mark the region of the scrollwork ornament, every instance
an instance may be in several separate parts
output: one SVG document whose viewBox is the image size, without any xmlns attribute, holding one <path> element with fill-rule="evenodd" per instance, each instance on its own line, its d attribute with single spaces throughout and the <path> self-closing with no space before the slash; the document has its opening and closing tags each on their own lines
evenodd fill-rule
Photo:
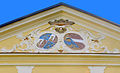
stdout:
<svg viewBox="0 0 120 73">
<path fill-rule="evenodd" d="M 75 24 L 74 22 L 67 20 L 61 19 L 60 20 L 50 21 L 49 24 L 51 25 L 45 28 L 41 29 L 40 28 L 36 29 L 27 35 L 25 36 L 22 35 L 22 33 L 17 34 L 16 37 L 18 39 L 21 41 L 20 43 L 13 46 L 13 48 L 9 49 L 9 50 L 5 48 L 1 48 L 0 52 L 24 52 L 31 53 L 29 52 L 36 53 L 119 53 L 120 51 L 120 50 L 116 48 L 111 51 L 107 48 L 108 47 L 102 44 L 102 39 L 103 41 L 106 37 L 102 34 L 99 33 L 99 34 L 94 35 L 90 32 L 89 31 L 82 28 L 78 29 L 77 29 L 73 26 L 71 25 Z M 45 49 L 47 50 L 39 48 L 35 45 L 37 44 L 40 37 L 43 33 L 48 33 L 46 32 L 54 33 L 58 38 L 58 42 L 50 49 Z M 77 35 L 80 35 L 83 39 L 84 40 L 80 40 L 84 45 L 85 43 L 85 47 L 81 48 L 83 49 L 77 50 L 71 49 L 67 46 L 66 45 L 64 41 L 64 36 L 69 33 L 73 33 Z M 50 29 L 50 31 L 46 31 L 46 29 Z M 76 41 L 76 39 L 73 40 Z M 68 38 L 67 36 L 66 38 Z"/>
</svg>

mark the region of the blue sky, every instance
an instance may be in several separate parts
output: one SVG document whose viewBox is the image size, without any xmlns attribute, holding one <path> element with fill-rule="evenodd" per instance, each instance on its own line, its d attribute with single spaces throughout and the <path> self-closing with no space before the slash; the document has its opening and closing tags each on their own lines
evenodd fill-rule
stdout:
<svg viewBox="0 0 120 73">
<path fill-rule="evenodd" d="M 73 6 L 84 10 L 96 15 L 109 20 L 114 22 L 118 24 L 120 24 L 120 0 L 0 0 L 0 24 L 2 24 L 9 21 L 13 20 L 20 17 L 31 13 L 36 11 L 50 6 L 56 4 L 60 2 L 63 2 Z"/>
</svg>

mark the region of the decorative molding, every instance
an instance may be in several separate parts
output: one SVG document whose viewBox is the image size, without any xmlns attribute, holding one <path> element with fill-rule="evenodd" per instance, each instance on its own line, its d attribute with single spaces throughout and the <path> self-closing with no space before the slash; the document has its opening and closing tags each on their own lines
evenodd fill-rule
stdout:
<svg viewBox="0 0 120 73">
<path fill-rule="evenodd" d="M 67 20 L 61 19 L 57 20 L 47 22 L 51 25 L 63 26 L 66 25 L 71 25 L 75 24 L 75 22 Z"/>
<path fill-rule="evenodd" d="M 13 28 L 18 27 L 21 25 L 24 25 L 25 24 L 33 21 L 44 17 L 48 15 L 51 15 L 56 13 L 57 15 L 57 13 L 63 11 L 61 12 L 65 12 L 75 15 L 73 16 L 78 16 L 82 18 L 96 23 L 105 27 L 116 31 L 119 32 L 119 27 L 113 25 L 104 21 L 102 21 L 98 19 L 97 19 L 85 14 L 72 9 L 67 8 L 62 6 L 55 8 L 44 12 L 33 16 L 31 20 L 31 18 L 28 18 L 24 20 L 23 19 L 21 23 L 14 23 L 13 25 L 11 24 L 12 25 L 8 28 L 3 28 L 2 30 L 2 27 L 0 32 L 3 32 Z M 109 36 L 118 40 L 120 40 L 119 37 L 117 37 L 113 35 L 108 32 L 105 31 L 104 33 L 108 36 Z M 14 35 L 10 35 L 8 36 L 4 36 L 6 37 L 2 36 L 2 39 L 0 39 L 1 40 L 8 38 Z M 66 17 L 64 17 L 66 16 L 62 14 L 57 17 L 63 16 L 61 17 L 68 19 L 71 19 Z M 95 29 L 100 31 L 102 30 L 99 29 Z M 90 26 L 85 26 L 88 27 Z M 11 32 L 14 33 L 16 32 Z M 32 27 L 34 27 L 33 25 Z"/>
<path fill-rule="evenodd" d="M 119 30 L 120 28 L 111 24 L 101 20 L 95 18 L 85 14 L 75 11 L 76 12 L 72 11 L 70 10 L 72 9 L 64 9 L 62 10 L 68 13 L 72 14 L 76 16 L 78 16 L 82 18 L 93 22 L 103 26 L 110 29 L 114 30 L 118 32 L 120 32 Z"/>
<path fill-rule="evenodd" d="M 76 16 L 78 16 L 93 22 L 96 22 L 97 24 L 101 25 L 119 32 L 119 30 L 115 28 L 120 28 L 104 21 L 101 21 L 101 20 L 94 18 L 93 17 L 91 18 L 91 16 L 82 13 L 75 10 L 73 10 L 65 7 L 62 7 L 62 6 L 58 7 L 45 12 L 45 13 L 40 13 L 40 15 L 36 17 L 33 18 L 32 20 L 26 21 L 27 24 L 29 22 L 46 16 L 54 13 L 57 13 L 57 12 L 64 11 L 64 12 L 70 13 Z M 26 23 L 21 23 L 15 26 L 13 26 L 11 28 L 8 28 L 10 29 Z M 8 30 L 8 29 L 5 29 L 0 32 L 2 32 Z M 111 25 L 110 27 L 109 25 Z M 86 17 L 86 16 L 88 16 Z M 108 24 L 106 25 L 106 24 Z M 108 27 L 109 26 L 109 27 Z"/>
<path fill-rule="evenodd" d="M 84 54 L 65 54 L 67 55 L 63 54 L 40 54 L 42 55 L 38 54 L 32 54 L 26 55 L 28 54 L 20 55 L 11 55 L 7 54 L 9 55 L 0 55 L 1 59 L 0 57 L 0 63 L 1 61 L 0 65 L 15 65 L 19 66 L 24 65 L 29 66 L 27 65 L 31 66 L 30 65 L 32 66 L 37 65 L 85 65 L 92 66 L 90 65 L 94 66 L 93 65 L 99 66 L 103 66 L 108 65 L 106 66 L 110 65 L 109 66 L 111 65 L 116 66 L 120 66 L 120 56 L 118 55 L 108 55 L 102 54 L 104 55 L 92 54 L 94 55 L 90 54 L 92 55 Z M 4 63 L 1 62 L 5 61 L 4 62 Z M 21 62 L 25 61 L 24 62 L 24 63 Z M 27 62 L 30 61 L 29 63 Z"/>
<path fill-rule="evenodd" d="M 16 66 L 16 67 L 18 71 L 18 73 L 32 73 L 32 68 L 33 70 L 34 66 Z"/>
<path fill-rule="evenodd" d="M 8 54 L 10 53 L 3 54 L 5 53 L 2 54 L 1 52 L 0 56 L 1 56 L 5 55 L 3 56 L 7 55 L 5 56 L 9 55 L 13 55 L 11 56 L 18 55 L 22 55 L 20 56 L 29 55 L 27 56 L 36 55 L 44 55 L 42 56 L 51 55 L 58 55 L 56 56 L 60 55 L 64 56 L 62 55 L 67 56 L 72 56 L 70 55 L 75 56 L 115 56 L 113 57 L 117 56 L 120 56 L 120 53 L 88 53 L 90 54 L 86 53 L 60 53 L 62 54 L 58 53 L 52 53 L 54 54 L 50 53 L 49 54 L 43 53 L 42 54 L 36 53 L 29 53 L 25 54 L 27 53 L 20 54 L 22 53 L 17 54 L 19 53 L 14 53 Z"/>
<path fill-rule="evenodd" d="M 75 22 L 67 20 L 61 19 L 52 21 L 47 22 L 52 26 L 56 26 L 55 27 L 56 32 L 61 33 L 65 33 L 63 32 L 67 31 L 67 28 L 65 27 L 75 24 Z"/>
<path fill-rule="evenodd" d="M 51 25 L 43 29 L 41 29 L 39 28 L 33 31 L 29 34 L 27 36 L 23 37 L 22 34 L 20 34 L 16 37 L 21 40 L 23 41 L 19 44 L 14 45 L 12 49 L 8 50 L 4 48 L 1 49 L 0 52 L 23 52 L 25 51 L 29 53 L 35 52 L 33 53 L 119 53 L 120 51 L 119 49 L 115 48 L 114 50 L 110 51 L 107 47 L 107 46 L 102 45 L 102 40 L 106 39 L 105 38 L 105 36 L 103 34 L 99 33 L 95 35 L 94 35 L 90 32 L 84 29 L 77 29 L 73 26 L 71 26 L 75 23 L 74 22 L 66 20 L 60 19 L 61 20 L 56 20 L 53 22 L 49 22 L 50 24 Z M 69 33 L 74 33 L 79 35 L 85 40 L 82 40 L 82 43 L 86 45 L 85 46 L 82 50 L 73 50 L 71 49 L 67 46 L 66 45 L 64 41 L 64 37 L 66 33 L 67 35 Z M 58 37 L 58 41 L 51 49 L 47 49 L 39 48 L 36 46 L 36 43 L 38 43 L 38 41 L 41 35 L 45 34 L 46 33 L 50 33 L 54 34 Z M 59 31 L 59 29 L 56 33 L 55 29 L 59 27 L 60 28 L 65 28 L 66 30 L 66 32 L 64 30 L 62 33 L 58 33 Z M 51 29 L 48 31 L 46 31 L 46 29 Z M 41 31 L 45 31 L 43 32 L 41 34 Z M 26 45 L 26 47 L 23 46 Z M 76 38 L 75 40 L 77 41 Z"/>
<path fill-rule="evenodd" d="M 89 70 L 90 68 L 90 73 L 104 73 L 104 69 L 107 67 L 103 66 L 88 66 Z"/>
<path fill-rule="evenodd" d="M 119 56 L 109 55 L 106 56 L 105 54 L 103 55 L 94 55 L 96 54 L 92 55 L 88 55 L 87 54 L 85 55 L 78 54 L 78 55 L 73 54 L 75 55 L 69 54 L 71 55 L 67 54 L 66 55 L 62 54 L 61 55 L 59 54 L 60 55 L 46 54 L 42 55 L 38 54 L 38 55 L 31 54 L 29 55 L 26 54 L 22 55 L 0 55 L 1 59 L 0 57 L 0 63 L 1 61 L 0 65 L 103 65 L 101 66 L 106 65 L 113 65 L 120 66 L 120 56 L 118 55 Z M 32 61 L 30 62 L 28 64 L 28 61 Z M 4 62 L 4 63 L 1 62 L 5 61 Z M 21 62 L 24 61 L 24 63 Z"/>
<path fill-rule="evenodd" d="M 0 62 L 0 66 L 4 66 L 2 65 L 7 66 L 7 65 L 11 66 L 9 65 L 16 66 L 27 66 L 25 65 L 30 66 L 34 66 L 32 65 L 36 66 L 40 65 L 44 66 L 46 65 L 49 66 L 47 65 L 51 66 L 50 65 L 54 66 L 52 65 L 57 66 L 62 66 L 67 65 L 70 66 L 68 65 L 77 66 L 82 66 L 80 65 L 84 66 L 82 65 L 86 66 L 90 66 L 88 67 L 95 66 L 103 66 L 101 67 L 108 66 L 120 66 L 120 64 L 96 64 L 98 63 L 94 64 L 90 64 L 76 63 L 14 63 L 16 64 L 12 63 L 6 64 L 8 63 L 2 64 Z"/>
<path fill-rule="evenodd" d="M 57 7 L 57 8 L 52 9 L 43 13 L 39 13 L 41 14 L 35 16 L 31 19 L 29 18 L 24 20 L 24 22 L 20 23 L 17 23 L 10 27 L 6 29 L 2 28 L 0 31 L 1 32 L 3 32 L 13 28 L 17 27 L 21 25 L 24 25 L 25 24 L 33 21 L 44 17 L 49 15 L 54 14 L 61 11 L 63 9 L 61 7 Z M 27 21 L 25 21 L 25 20 L 26 20 Z"/>
</svg>

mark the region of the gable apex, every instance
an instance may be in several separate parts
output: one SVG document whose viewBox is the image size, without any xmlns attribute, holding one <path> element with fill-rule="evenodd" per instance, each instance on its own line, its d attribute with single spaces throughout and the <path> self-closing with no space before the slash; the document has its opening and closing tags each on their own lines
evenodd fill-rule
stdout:
<svg viewBox="0 0 120 73">
<path fill-rule="evenodd" d="M 100 17 L 88 12 L 81 9 L 75 7 L 62 2 L 59 3 L 51 6 L 38 11 L 32 13 L 21 17 L 13 20 L 0 25 L 0 29 L 1 28 L 5 26 L 9 25 L 18 21 L 20 21 L 24 19 L 37 14 L 51 9 L 61 6 L 65 6 L 73 9 L 81 12 L 87 14 L 96 18 L 100 19 L 109 23 L 117 26 L 120 27 L 120 25 L 117 24 L 113 22 L 106 19 Z"/>
</svg>

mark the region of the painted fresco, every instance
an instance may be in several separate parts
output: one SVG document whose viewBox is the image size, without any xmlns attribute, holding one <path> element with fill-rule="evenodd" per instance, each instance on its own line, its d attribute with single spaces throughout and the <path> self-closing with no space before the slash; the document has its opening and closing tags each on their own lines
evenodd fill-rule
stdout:
<svg viewBox="0 0 120 73">
<path fill-rule="evenodd" d="M 84 48 L 86 46 L 81 42 L 83 42 L 83 38 L 79 35 L 74 33 L 69 33 L 64 36 L 64 41 L 67 46 L 73 50 L 80 50 Z"/>
<path fill-rule="evenodd" d="M 39 48 L 48 49 L 52 47 L 56 44 L 58 39 L 57 36 L 51 33 L 44 33 L 46 34 L 41 35 L 39 39 L 39 43 L 38 41 L 37 46 Z"/>
</svg>

